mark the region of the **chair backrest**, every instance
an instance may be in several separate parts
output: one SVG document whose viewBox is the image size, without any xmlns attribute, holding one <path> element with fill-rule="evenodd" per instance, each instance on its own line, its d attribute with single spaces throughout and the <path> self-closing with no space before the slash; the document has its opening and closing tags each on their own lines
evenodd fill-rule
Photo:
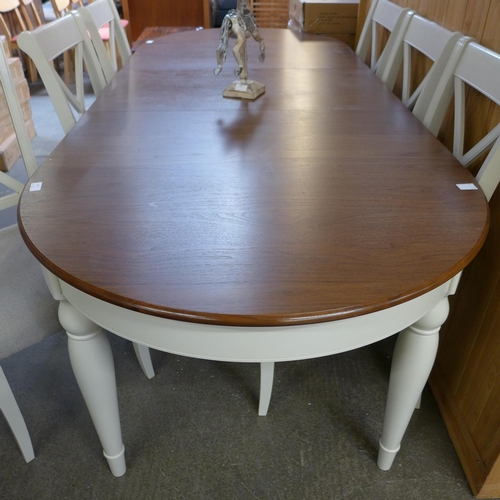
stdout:
<svg viewBox="0 0 500 500">
<path fill-rule="evenodd" d="M 65 133 L 68 133 L 77 121 L 71 108 L 72 106 L 79 117 L 85 112 L 83 67 L 84 62 L 95 94 L 99 95 L 106 86 L 106 82 L 94 49 L 85 29 L 84 24 L 79 15 L 75 14 L 60 18 L 33 31 L 25 31 L 18 36 L 18 45 L 33 61 L 48 92 Z M 75 48 L 74 62 L 75 66 L 76 95 L 71 92 L 54 68 L 52 62 L 56 58 L 68 50 Z"/>
<path fill-rule="evenodd" d="M 496 104 L 500 106 L 500 55 L 484 47 L 473 41 L 468 37 L 462 37 L 452 54 L 434 94 L 423 122 L 433 134 L 437 135 L 452 98 L 454 97 L 454 134 L 453 153 L 462 164 L 467 167 L 487 151 L 490 150 L 476 177 L 488 200 L 490 199 L 500 180 L 500 123 L 468 151 L 464 153 L 464 145 L 466 85 L 470 86 L 488 98 Z"/>
<path fill-rule="evenodd" d="M 405 31 L 405 25 L 413 15 L 413 11 L 408 8 L 403 8 L 387 0 L 373 0 L 362 30 L 356 49 L 356 53 L 362 60 L 366 59 L 371 44 L 370 68 L 375 71 L 380 67 L 385 67 L 389 53 L 395 39 L 402 30 Z M 380 43 L 379 36 L 379 25 L 392 33 L 381 51 L 380 57 L 377 57 Z"/>
<path fill-rule="evenodd" d="M 118 63 L 116 50 L 117 46 L 123 65 L 127 62 L 131 55 L 129 43 L 118 14 L 114 6 L 114 2 L 107 0 L 96 0 L 86 7 L 80 8 L 78 12 L 85 24 L 86 29 L 90 36 L 103 71 L 107 83 L 110 83 L 118 70 Z M 104 28 L 109 30 L 109 54 L 98 31 Z"/>
<path fill-rule="evenodd" d="M 0 44 L 0 82 L 2 86 L 4 96 L 23 158 L 28 177 L 34 173 L 37 167 L 28 132 L 24 120 L 20 104 L 17 95 L 7 59 L 2 44 Z M 24 187 L 24 184 L 13 178 L 7 173 L 0 171 L 0 182 L 9 188 L 9 192 L 0 198 L 0 210 L 17 205 L 21 193 Z"/>
<path fill-rule="evenodd" d="M 21 9 L 25 17 L 29 31 L 37 27 L 42 25 L 43 23 L 42 19 L 41 19 L 37 8 L 35 4 L 34 0 L 21 0 Z M 29 12 L 27 11 L 29 7 Z M 33 18 L 34 24 L 32 21 Z"/>
<path fill-rule="evenodd" d="M 429 103 L 428 101 L 433 92 L 458 41 L 463 35 L 459 32 L 452 32 L 441 26 L 415 14 L 410 17 L 405 30 L 397 40 L 395 39 L 390 52 L 387 63 L 383 72 L 376 72 L 389 89 L 393 89 L 402 63 L 403 65 L 403 78 L 402 101 L 408 108 L 412 108 L 425 87 L 430 86 L 425 95 L 426 99 L 421 99 L 417 113 L 419 115 L 424 112 Z M 414 49 L 424 55 L 434 63 L 421 82 L 411 94 L 412 70 L 412 49 Z"/>
</svg>

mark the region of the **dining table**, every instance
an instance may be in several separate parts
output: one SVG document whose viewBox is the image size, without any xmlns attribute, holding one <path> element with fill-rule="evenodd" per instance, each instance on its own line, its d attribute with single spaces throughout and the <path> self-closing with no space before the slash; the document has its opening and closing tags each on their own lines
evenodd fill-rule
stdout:
<svg viewBox="0 0 500 500">
<path fill-rule="evenodd" d="M 333 355 L 365 346 L 399 333 L 393 359 L 377 466 L 389 470 L 431 370 L 438 347 L 439 329 L 448 316 L 448 296 L 454 293 L 462 270 L 479 252 L 489 228 L 489 205 L 475 180 L 442 143 L 430 133 L 347 45 L 330 37 L 298 33 L 288 29 L 260 29 L 266 45 L 265 60 L 259 63 L 259 43 L 247 40 L 248 76 L 264 84 L 266 91 L 255 100 L 222 97 L 222 90 L 237 79 L 231 44 L 221 74 L 214 76 L 219 29 L 175 33 L 143 44 L 30 179 L 22 195 L 18 212 L 19 226 L 26 245 L 42 265 L 54 298 L 60 301 L 59 318 L 68 336 L 70 362 L 114 476 L 126 473 L 125 448 L 122 440 L 113 357 L 105 330 L 142 346 L 195 358 L 261 364 L 273 369 L 274 363 Z"/>
</svg>

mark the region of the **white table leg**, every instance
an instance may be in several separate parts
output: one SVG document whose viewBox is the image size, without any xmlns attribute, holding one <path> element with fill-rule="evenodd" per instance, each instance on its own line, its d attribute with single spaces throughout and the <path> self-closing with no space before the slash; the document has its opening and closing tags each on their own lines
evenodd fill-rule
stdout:
<svg viewBox="0 0 500 500">
<path fill-rule="evenodd" d="M 61 301 L 59 308 L 59 319 L 68 336 L 68 346 L 71 363 L 77 381 L 87 406 L 103 448 L 104 455 L 114 476 L 122 476 L 126 471 L 124 448 L 121 433 L 114 366 L 112 354 L 109 342 L 103 330 L 91 321 L 67 301 Z"/>
<path fill-rule="evenodd" d="M 260 393 L 258 415 L 261 416 L 266 416 L 268 411 L 269 406 L 272 393 L 273 386 L 274 370 L 274 362 L 263 362 L 260 364 L 261 370 Z"/>
<path fill-rule="evenodd" d="M 0 368 L 0 409 L 3 413 L 9 426 L 10 427 L 26 462 L 29 462 L 35 458 L 33 447 L 28 430 L 23 417 L 11 389 L 9 384 L 1 367 Z"/>
<path fill-rule="evenodd" d="M 414 324 L 399 334 L 393 357 L 383 431 L 380 441 L 379 455 L 377 464 L 381 470 L 389 470 L 400 448 L 400 444 L 414 410 L 418 402 L 433 365 L 437 352 L 440 328 L 448 316 L 449 308 L 448 297 L 444 297 L 429 313 Z"/>
<path fill-rule="evenodd" d="M 155 374 L 151 359 L 150 350 L 147 346 L 133 342 L 133 345 L 135 353 L 141 368 L 148 379 L 154 378 Z"/>
</svg>

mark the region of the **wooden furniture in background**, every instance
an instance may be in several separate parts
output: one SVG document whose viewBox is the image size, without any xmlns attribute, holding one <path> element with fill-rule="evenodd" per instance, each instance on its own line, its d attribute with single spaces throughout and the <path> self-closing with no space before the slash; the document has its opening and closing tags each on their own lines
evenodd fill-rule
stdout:
<svg viewBox="0 0 500 500">
<path fill-rule="evenodd" d="M 186 31 L 195 30 L 197 27 L 184 27 L 151 27 L 145 28 L 138 39 L 134 43 L 131 50 L 134 52 L 137 50 L 140 45 L 149 40 L 153 40 L 160 37 L 179 32 Z"/>
<path fill-rule="evenodd" d="M 208 0 L 170 0 L 166 1 L 154 0 L 122 0 L 122 5 L 124 18 L 129 20 L 129 24 L 131 40 L 131 44 L 137 40 L 145 28 L 156 27 L 202 26 L 207 28 L 210 26 L 209 19 L 206 9 L 208 5 Z"/>
<path fill-rule="evenodd" d="M 456 295 L 452 301 L 450 317 L 442 329 L 440 346 L 436 363 L 430 379 L 431 387 L 474 494 L 479 498 L 496 498 L 500 495 L 500 334 L 500 197 L 497 193 L 490 201 L 491 217 L 491 227 L 486 243 L 472 265 L 465 271 Z M 500 16 L 500 2 L 493 0 L 394 0 L 399 5 L 413 9 L 423 16 L 453 31 L 457 30 L 475 38 L 483 45 L 500 53 L 500 32 L 497 27 Z M 468 95 L 466 112 L 469 118 L 469 126 L 466 130 L 466 146 L 473 144 L 500 121 L 500 109 L 471 90 Z M 439 137 L 450 150 L 452 146 L 453 115 L 450 111 L 441 130 Z M 361 0 L 359 12 L 358 26 L 362 26 L 371 1 Z M 415 68 L 417 73 L 428 66 L 428 61 L 416 59 Z M 401 77 L 395 86 L 395 93 L 401 96 Z M 470 170 L 474 172 L 478 167 L 472 166 Z"/>
<path fill-rule="evenodd" d="M 22 58 L 28 72 L 29 80 L 33 82 L 37 81 L 37 72 L 35 67 L 31 61 L 20 52 L 17 43 L 17 35 L 22 31 L 35 29 L 43 24 L 42 19 L 39 14 L 39 10 L 33 0 L 0 0 L 0 26 L 2 33 L 6 36 L 11 55 L 14 52 Z"/>
<path fill-rule="evenodd" d="M 289 20 L 289 0 L 253 0 L 251 8 L 259 27 L 264 28 L 286 28 Z"/>
</svg>

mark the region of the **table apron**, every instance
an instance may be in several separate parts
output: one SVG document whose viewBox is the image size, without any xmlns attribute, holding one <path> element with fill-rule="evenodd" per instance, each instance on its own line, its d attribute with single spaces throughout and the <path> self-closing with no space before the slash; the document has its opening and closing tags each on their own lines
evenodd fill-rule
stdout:
<svg viewBox="0 0 500 500">
<path fill-rule="evenodd" d="M 222 361 L 245 362 L 275 362 L 314 358 L 352 350 L 381 340 L 397 333 L 411 325 L 421 318 L 449 294 L 452 287 L 452 280 L 421 296 L 388 309 L 346 319 L 312 324 L 274 327 L 245 327 L 212 325 L 174 320 L 149 315 L 120 307 L 93 297 L 59 280 L 64 298 L 97 325 L 121 337 L 159 350 L 190 357 Z"/>
</svg>

